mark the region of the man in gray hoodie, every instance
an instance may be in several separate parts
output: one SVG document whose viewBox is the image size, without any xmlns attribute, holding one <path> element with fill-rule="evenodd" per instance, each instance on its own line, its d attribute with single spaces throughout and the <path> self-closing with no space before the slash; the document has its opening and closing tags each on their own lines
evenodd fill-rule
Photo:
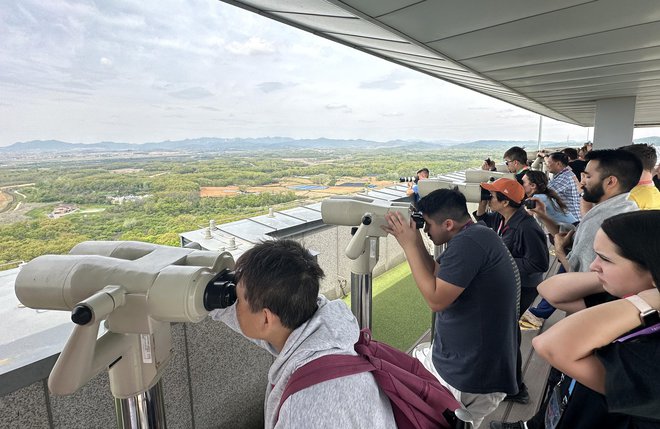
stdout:
<svg viewBox="0 0 660 429">
<path fill-rule="evenodd" d="M 319 295 L 319 282 L 324 274 L 313 256 L 298 243 L 292 240 L 275 240 L 259 244 L 245 252 L 236 262 L 237 303 L 227 308 L 211 311 L 211 318 L 225 323 L 274 355 L 275 359 L 269 370 L 265 401 L 265 428 L 356 428 L 363 427 L 396 428 L 390 401 L 378 386 L 372 374 L 368 372 L 337 378 L 311 386 L 292 395 L 283 403 L 277 416 L 279 403 L 287 383 L 294 371 L 309 362 L 326 355 L 357 355 L 353 347 L 359 336 L 359 329 L 356 319 L 342 300 L 330 301 Z"/>
</svg>

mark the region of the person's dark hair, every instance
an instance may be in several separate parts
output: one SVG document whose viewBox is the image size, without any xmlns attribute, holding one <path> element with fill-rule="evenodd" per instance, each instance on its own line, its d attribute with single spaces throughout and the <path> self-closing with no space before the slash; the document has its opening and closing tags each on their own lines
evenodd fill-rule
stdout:
<svg viewBox="0 0 660 429">
<path fill-rule="evenodd" d="M 625 258 L 634 262 L 643 269 L 650 271 L 656 287 L 660 289 L 660 249 L 660 241 L 660 210 L 641 210 L 639 211 L 629 212 L 613 216 L 604 220 L 601 226 L 602 230 L 617 247 L 619 254 Z"/>
<path fill-rule="evenodd" d="M 287 239 L 267 241 L 256 245 L 241 255 L 235 265 L 236 283 L 241 282 L 245 288 L 245 296 L 250 308 L 254 312 L 267 308 L 279 317 L 282 325 L 290 329 L 295 329 L 312 317 L 317 309 L 317 299 L 319 292 L 320 280 L 325 274 L 309 251 L 296 241 Z"/>
<path fill-rule="evenodd" d="M 491 160 L 490 158 L 486 158 L 484 161 L 488 166 L 490 171 L 496 171 L 497 169 L 497 167 L 495 161 Z"/>
<path fill-rule="evenodd" d="M 576 160 L 578 157 L 578 152 L 576 149 L 572 148 L 566 148 L 560 151 L 565 154 L 566 154 L 570 162 L 571 161 Z"/>
<path fill-rule="evenodd" d="M 430 175 L 430 172 L 428 168 L 420 168 L 422 169 L 418 170 L 416 174 L 418 175 L 423 172 L 426 173 L 427 176 Z"/>
<path fill-rule="evenodd" d="M 512 161 L 517 160 L 523 165 L 527 163 L 527 152 L 523 148 L 516 146 L 510 148 L 504 153 L 503 157 L 508 158 Z"/>
<path fill-rule="evenodd" d="M 566 213 L 568 209 L 566 205 L 556 191 L 548 187 L 548 179 L 544 172 L 533 170 L 526 170 L 525 174 L 530 182 L 536 186 L 536 193 L 543 194 L 547 195 L 550 200 L 551 204 L 555 205 L 560 210 L 565 213 Z"/>
<path fill-rule="evenodd" d="M 509 206 L 513 208 L 518 208 L 522 206 L 522 203 L 518 203 L 510 199 L 504 194 L 498 191 L 495 192 L 496 198 L 497 200 L 501 202 L 505 201 L 509 201 Z"/>
<path fill-rule="evenodd" d="M 653 171 L 657 162 L 657 153 L 655 147 L 651 145 L 645 144 L 631 144 L 633 145 L 624 146 L 618 149 L 630 152 L 636 156 L 642 163 L 644 170 L 649 171 Z"/>
<path fill-rule="evenodd" d="M 563 166 L 568 166 L 569 162 L 569 158 L 568 157 L 565 153 L 561 152 L 554 152 L 549 155 L 549 157 L 554 161 L 560 162 Z"/>
<path fill-rule="evenodd" d="M 442 222 L 447 219 L 451 219 L 458 222 L 466 221 L 470 216 L 467 210 L 466 199 L 464 195 L 456 188 L 452 189 L 439 189 L 430 193 L 418 201 L 416 207 L 419 211 L 431 218 L 438 223 Z"/>
<path fill-rule="evenodd" d="M 616 176 L 623 192 L 628 192 L 638 183 L 643 170 L 642 162 L 636 156 L 629 152 L 619 149 L 607 149 L 603 150 L 595 150 L 589 151 L 585 157 L 585 161 L 598 161 L 598 170 L 602 177 Z"/>
</svg>

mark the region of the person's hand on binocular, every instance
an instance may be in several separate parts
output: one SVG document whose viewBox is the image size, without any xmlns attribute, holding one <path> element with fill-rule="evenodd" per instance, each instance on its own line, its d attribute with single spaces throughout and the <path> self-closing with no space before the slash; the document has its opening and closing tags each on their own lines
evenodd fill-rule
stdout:
<svg viewBox="0 0 660 429">
<path fill-rule="evenodd" d="M 408 220 L 398 211 L 390 211 L 385 214 L 385 219 L 387 224 L 382 226 L 383 230 L 394 236 L 401 247 L 405 249 L 408 246 L 413 246 L 416 241 L 420 236 L 417 232 L 416 226 L 412 219 Z"/>
</svg>

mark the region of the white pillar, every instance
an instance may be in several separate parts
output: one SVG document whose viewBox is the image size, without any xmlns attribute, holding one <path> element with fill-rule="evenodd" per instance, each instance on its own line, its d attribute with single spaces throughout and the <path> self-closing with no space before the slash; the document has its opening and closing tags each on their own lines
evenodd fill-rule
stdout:
<svg viewBox="0 0 660 429">
<path fill-rule="evenodd" d="M 631 144 L 633 136 L 636 97 L 623 97 L 619 98 L 604 99 L 596 101 L 596 110 L 594 132 L 594 149 L 609 149 Z"/>
</svg>

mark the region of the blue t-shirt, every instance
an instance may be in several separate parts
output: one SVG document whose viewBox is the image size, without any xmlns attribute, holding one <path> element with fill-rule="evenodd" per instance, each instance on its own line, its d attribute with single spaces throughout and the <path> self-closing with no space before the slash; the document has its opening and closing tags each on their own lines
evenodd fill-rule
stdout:
<svg viewBox="0 0 660 429">
<path fill-rule="evenodd" d="M 546 213 L 557 225 L 564 224 L 573 224 L 578 221 L 573 214 L 572 214 L 567 210 L 566 212 L 562 212 L 558 205 L 552 201 L 550 199 L 546 194 L 534 194 L 532 198 L 537 198 L 545 204 L 546 208 Z"/>
<path fill-rule="evenodd" d="M 420 199 L 420 196 L 418 192 L 418 184 L 416 183 L 414 183 L 412 187 L 413 194 L 412 195 L 412 202 L 416 204 Z"/>
<path fill-rule="evenodd" d="M 517 335 L 518 328 L 517 308 L 520 297 L 520 277 L 515 262 L 500 238 L 492 229 L 480 224 L 474 224 L 459 233 L 448 242 L 447 247 L 438 259 L 440 266 L 436 277 L 465 289 L 450 306 L 436 314 L 435 333 L 432 355 L 434 366 L 442 378 L 453 387 L 463 392 L 478 394 L 500 392 L 515 394 L 518 390 L 516 379 Z"/>
</svg>

